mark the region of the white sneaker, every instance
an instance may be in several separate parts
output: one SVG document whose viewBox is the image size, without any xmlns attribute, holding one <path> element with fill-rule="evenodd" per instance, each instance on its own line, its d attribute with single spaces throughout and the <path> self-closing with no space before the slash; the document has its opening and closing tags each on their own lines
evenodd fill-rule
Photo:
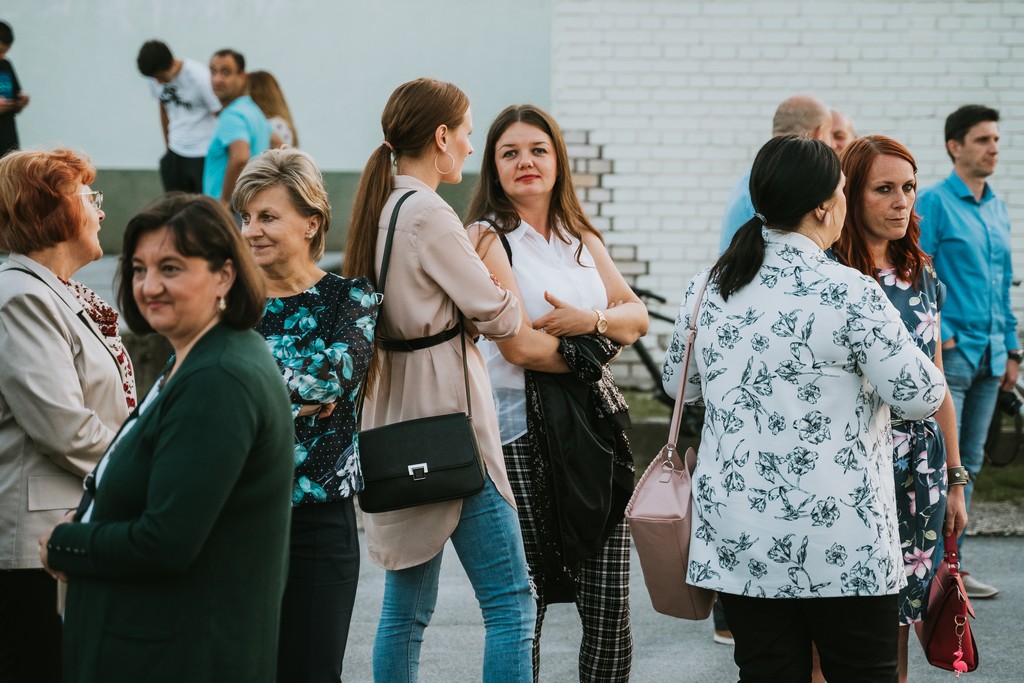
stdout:
<svg viewBox="0 0 1024 683">
<path fill-rule="evenodd" d="M 735 642 L 730 630 L 715 630 L 713 636 L 713 641 L 718 644 L 734 646 Z"/>
<path fill-rule="evenodd" d="M 968 597 L 972 599 L 987 599 L 995 597 L 999 592 L 998 588 L 984 583 L 976 579 L 968 572 L 961 571 L 960 574 Z"/>
</svg>

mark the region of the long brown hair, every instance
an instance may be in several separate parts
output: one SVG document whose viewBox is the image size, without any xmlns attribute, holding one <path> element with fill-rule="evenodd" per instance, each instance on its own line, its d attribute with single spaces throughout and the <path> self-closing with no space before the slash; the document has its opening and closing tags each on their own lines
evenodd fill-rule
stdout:
<svg viewBox="0 0 1024 683">
<path fill-rule="evenodd" d="M 839 240 L 832 248 L 839 261 L 869 276 L 877 278 L 876 267 L 865 237 L 865 226 L 862 214 L 863 201 L 872 164 L 879 156 L 892 156 L 908 161 L 916 176 L 917 166 L 912 154 L 898 141 L 883 135 L 871 135 L 854 140 L 842 152 L 840 159 L 846 178 L 845 192 L 847 200 L 847 211 L 844 226 Z M 920 232 L 919 217 L 910 206 L 909 224 L 905 235 L 898 240 L 890 241 L 887 248 L 889 258 L 894 265 L 898 274 L 917 289 L 922 269 L 931 262 L 919 245 Z"/>
<path fill-rule="evenodd" d="M 570 236 L 580 240 L 580 245 L 575 254 L 578 263 L 581 259 L 583 234 L 589 232 L 603 241 L 601 234 L 589 221 L 580 203 L 573 184 L 569 160 L 563 135 L 557 123 L 548 113 L 530 103 L 510 106 L 499 113 L 489 128 L 484 148 L 480 174 L 466 217 L 467 226 L 493 216 L 499 233 L 505 234 L 516 229 L 521 220 L 518 212 L 500 184 L 496 164 L 496 147 L 499 139 L 513 123 L 524 123 L 535 127 L 551 137 L 556 159 L 556 178 L 549 207 L 548 224 L 553 233 L 568 244 Z"/>
<path fill-rule="evenodd" d="M 291 146 L 299 147 L 299 137 L 288 105 L 278 82 L 274 76 L 266 71 L 257 71 L 247 74 L 247 91 L 267 119 L 277 116 L 285 120 L 292 134 Z"/>
<path fill-rule="evenodd" d="M 461 125 L 469 108 L 469 100 L 463 91 L 453 84 L 428 78 L 421 78 L 400 85 L 391 95 L 384 109 L 381 120 L 384 140 L 371 154 L 362 173 L 354 200 L 342 272 L 345 277 L 367 277 L 376 288 L 376 251 L 381 215 L 393 189 L 391 158 L 393 152 L 396 164 L 401 157 L 417 158 L 428 150 L 439 126 L 446 125 L 451 131 Z M 371 395 L 379 366 L 379 356 L 375 352 L 368 366 L 365 386 L 367 396 Z"/>
</svg>

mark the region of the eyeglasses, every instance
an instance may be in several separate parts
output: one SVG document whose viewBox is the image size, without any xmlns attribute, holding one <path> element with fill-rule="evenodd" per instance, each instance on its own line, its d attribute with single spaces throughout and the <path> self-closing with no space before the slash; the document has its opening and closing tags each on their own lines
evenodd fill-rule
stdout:
<svg viewBox="0 0 1024 683">
<path fill-rule="evenodd" d="M 83 192 L 77 193 L 81 196 L 87 196 L 96 210 L 101 210 L 104 196 L 102 191 L 89 191 L 87 192 Z"/>
</svg>

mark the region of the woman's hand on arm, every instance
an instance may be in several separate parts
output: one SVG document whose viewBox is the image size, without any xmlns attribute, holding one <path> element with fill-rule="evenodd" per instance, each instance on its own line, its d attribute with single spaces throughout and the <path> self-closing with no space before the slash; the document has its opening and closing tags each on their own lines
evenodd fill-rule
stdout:
<svg viewBox="0 0 1024 683">
<path fill-rule="evenodd" d="M 609 327 L 603 335 L 620 344 L 629 345 L 648 333 L 649 319 L 647 308 L 624 279 L 611 257 L 605 245 L 595 234 L 587 233 L 582 238 L 595 263 L 600 276 L 604 284 L 610 306 L 604 311 Z M 595 323 L 596 315 L 591 312 Z M 613 307 L 610 302 L 617 302 Z"/>
<path fill-rule="evenodd" d="M 48 548 L 49 541 L 57 525 L 72 523 L 75 515 L 75 511 L 69 511 L 61 521 L 56 525 L 40 535 L 38 542 L 39 555 L 44 570 L 56 580 L 67 582 L 68 578 L 66 574 L 55 570 L 50 567 L 48 561 L 49 557 Z"/>
<path fill-rule="evenodd" d="M 514 338 L 496 342 L 499 350 L 505 360 L 513 364 L 527 369 L 555 373 L 564 373 L 570 371 L 558 351 L 560 341 L 557 337 L 534 328 L 530 322 L 511 266 L 500 240 L 493 231 L 477 224 L 469 229 L 470 241 L 476 245 L 477 252 L 490 272 L 492 281 L 507 283 L 508 289 L 516 299 L 522 312 L 522 325 Z"/>
</svg>

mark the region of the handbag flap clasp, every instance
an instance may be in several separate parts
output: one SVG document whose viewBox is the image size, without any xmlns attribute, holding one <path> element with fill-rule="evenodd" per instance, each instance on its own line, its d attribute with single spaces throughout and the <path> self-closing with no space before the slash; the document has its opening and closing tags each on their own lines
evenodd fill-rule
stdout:
<svg viewBox="0 0 1024 683">
<path fill-rule="evenodd" d="M 424 481 L 429 470 L 426 462 L 416 464 L 408 465 L 408 474 L 412 477 L 414 481 Z"/>
</svg>

